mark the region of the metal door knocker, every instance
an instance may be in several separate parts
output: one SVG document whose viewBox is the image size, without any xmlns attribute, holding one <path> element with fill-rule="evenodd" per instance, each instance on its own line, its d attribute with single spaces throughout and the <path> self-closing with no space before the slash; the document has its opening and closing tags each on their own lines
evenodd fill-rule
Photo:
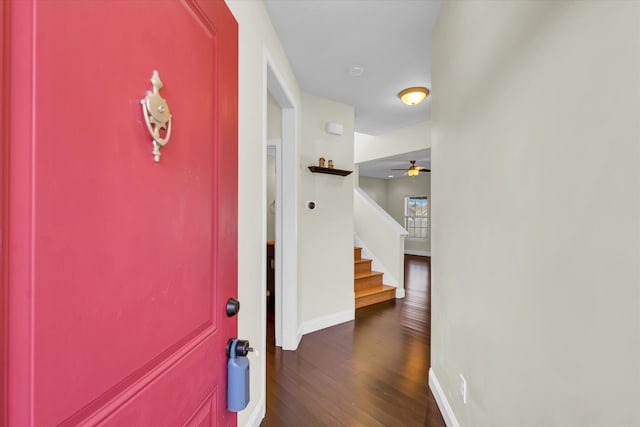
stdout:
<svg viewBox="0 0 640 427">
<path fill-rule="evenodd" d="M 153 86 L 153 92 L 147 90 L 147 95 L 141 101 L 143 113 L 148 130 L 153 139 L 153 153 L 155 162 L 159 162 L 161 154 L 160 148 L 165 146 L 169 141 L 171 133 L 171 116 L 168 105 L 165 99 L 161 97 L 159 90 L 164 86 L 159 76 L 158 71 L 154 70 L 150 80 Z M 166 132 L 164 137 L 161 137 L 160 130 L 164 128 Z"/>
</svg>

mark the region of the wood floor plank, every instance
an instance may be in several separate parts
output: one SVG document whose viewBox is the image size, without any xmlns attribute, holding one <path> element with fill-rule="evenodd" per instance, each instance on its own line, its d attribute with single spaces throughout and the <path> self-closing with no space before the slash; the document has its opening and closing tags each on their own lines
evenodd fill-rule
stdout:
<svg viewBox="0 0 640 427">
<path fill-rule="evenodd" d="M 415 426 L 446 427 L 428 386 L 428 371 L 430 363 L 430 270 L 429 257 L 405 256 L 405 298 L 361 308 L 356 311 L 356 320 L 304 336 L 297 351 L 283 351 L 273 345 L 273 314 L 269 312 L 267 334 L 267 412 L 261 426 Z"/>
</svg>

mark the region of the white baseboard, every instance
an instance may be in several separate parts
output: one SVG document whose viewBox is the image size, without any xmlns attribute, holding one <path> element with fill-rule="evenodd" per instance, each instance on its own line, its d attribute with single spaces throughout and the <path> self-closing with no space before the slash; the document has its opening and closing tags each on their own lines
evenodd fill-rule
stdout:
<svg viewBox="0 0 640 427">
<path fill-rule="evenodd" d="M 306 334 L 340 324 L 346 322 L 354 320 L 355 316 L 355 309 L 351 309 L 340 312 L 334 313 L 329 315 L 323 316 L 302 323 L 302 333 Z"/>
<path fill-rule="evenodd" d="M 282 345 L 281 346 L 282 350 L 290 351 L 294 351 L 297 350 L 303 334 L 302 331 L 302 325 L 300 325 L 297 331 L 292 338 L 293 339 L 283 339 L 281 343 Z"/>
<path fill-rule="evenodd" d="M 411 250 L 409 250 L 405 249 L 404 253 L 408 255 L 425 256 L 431 256 L 431 251 Z"/>
<path fill-rule="evenodd" d="M 299 345 L 304 334 L 303 328 L 304 326 L 305 325 L 301 324 L 298 329 L 297 334 L 297 338 L 296 348 L 292 350 L 296 350 Z"/>
<path fill-rule="evenodd" d="M 265 410 L 265 404 L 264 399 L 261 399 L 256 406 L 250 416 L 245 426 L 248 427 L 259 427 L 266 413 Z"/>
<path fill-rule="evenodd" d="M 396 292 L 395 297 L 397 299 L 404 298 L 405 296 L 405 289 L 403 288 L 396 288 Z"/>
<path fill-rule="evenodd" d="M 454 413 L 438 380 L 435 373 L 431 367 L 429 370 L 429 386 L 434 396 L 441 413 L 447 426 L 448 427 L 461 427 L 457 420 Z"/>
</svg>

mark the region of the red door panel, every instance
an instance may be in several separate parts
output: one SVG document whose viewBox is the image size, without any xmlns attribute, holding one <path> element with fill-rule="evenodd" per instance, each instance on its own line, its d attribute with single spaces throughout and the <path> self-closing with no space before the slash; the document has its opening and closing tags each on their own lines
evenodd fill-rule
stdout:
<svg viewBox="0 0 640 427">
<path fill-rule="evenodd" d="M 237 294 L 237 26 L 223 1 L 69 1 L 17 1 L 11 4 L 11 106 L 11 173 L 9 181 L 10 243 L 9 313 L 10 420 L 19 425 L 92 424 L 133 425 L 235 425 L 235 417 L 225 410 L 225 343 L 236 332 L 236 322 L 223 313 L 226 299 Z M 152 87 L 149 80 L 156 69 L 164 85 L 160 91 L 173 113 L 171 138 L 158 164 L 153 159 L 151 138 L 144 122 L 140 101 Z"/>
</svg>

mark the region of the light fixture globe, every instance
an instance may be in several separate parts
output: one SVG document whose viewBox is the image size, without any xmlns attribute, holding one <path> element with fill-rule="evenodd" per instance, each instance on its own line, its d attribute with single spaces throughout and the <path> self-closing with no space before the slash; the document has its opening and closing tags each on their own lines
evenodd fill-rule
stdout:
<svg viewBox="0 0 640 427">
<path fill-rule="evenodd" d="M 407 105 L 416 105 L 420 103 L 427 97 L 430 92 L 428 88 L 422 87 L 413 87 L 402 90 L 398 93 L 398 97 Z"/>
</svg>

